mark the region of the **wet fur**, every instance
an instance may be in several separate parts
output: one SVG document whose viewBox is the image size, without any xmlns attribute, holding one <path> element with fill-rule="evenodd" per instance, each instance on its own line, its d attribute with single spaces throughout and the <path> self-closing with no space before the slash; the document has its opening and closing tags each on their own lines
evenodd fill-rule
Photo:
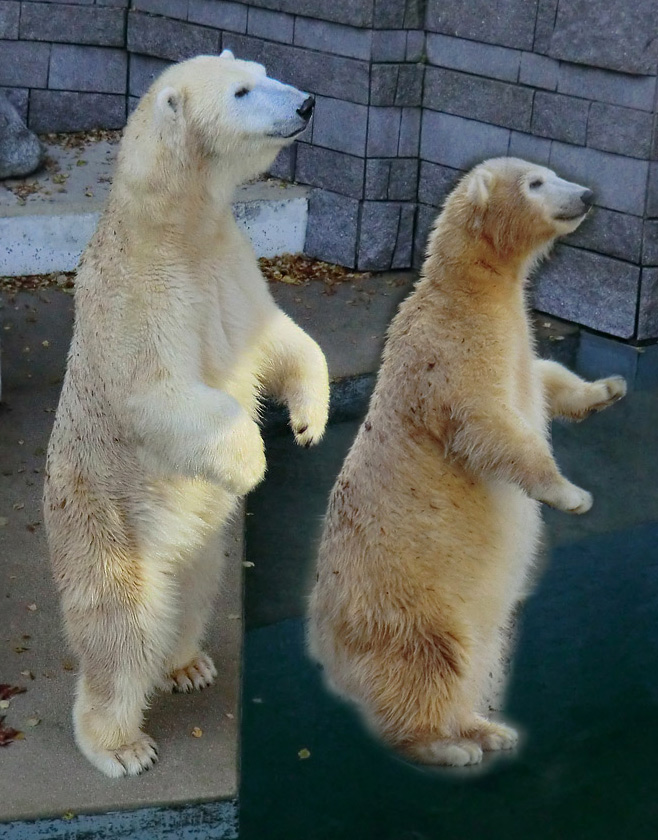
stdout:
<svg viewBox="0 0 658 840">
<path fill-rule="evenodd" d="M 501 651 L 515 605 L 524 591 L 541 536 L 540 499 L 570 512 L 585 512 L 592 498 L 561 476 L 550 449 L 547 425 L 556 414 L 577 419 L 622 397 L 626 386 L 617 378 L 588 384 L 556 363 L 536 359 L 525 290 L 529 269 L 563 230 L 542 207 L 528 201 L 520 185 L 532 167 L 520 161 L 492 161 L 471 172 L 450 196 L 432 232 L 420 281 L 391 324 L 376 387 L 367 414 L 332 491 L 318 558 L 317 577 L 310 604 L 309 645 L 311 655 L 323 664 L 329 687 L 357 703 L 371 727 L 388 743 L 416 761 L 449 765 L 477 764 L 484 750 L 510 749 L 517 741 L 514 729 L 484 718 L 483 700 L 500 663 Z"/>
</svg>

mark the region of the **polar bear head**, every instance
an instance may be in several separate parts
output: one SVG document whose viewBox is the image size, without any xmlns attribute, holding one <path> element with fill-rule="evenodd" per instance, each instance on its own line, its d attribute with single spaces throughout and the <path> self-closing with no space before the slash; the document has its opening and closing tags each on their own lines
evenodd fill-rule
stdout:
<svg viewBox="0 0 658 840">
<path fill-rule="evenodd" d="M 487 244 L 500 255 L 514 254 L 520 257 L 543 251 L 558 237 L 574 231 L 586 217 L 594 200 L 594 193 L 585 187 L 562 179 L 551 170 L 516 158 L 489 159 L 477 166 L 466 175 L 447 200 L 444 211 L 445 221 L 453 220 L 456 224 Z"/>
<path fill-rule="evenodd" d="M 220 170 L 236 184 L 255 176 L 268 168 L 280 149 L 304 131 L 313 113 L 314 98 L 296 88 L 268 77 L 265 68 L 257 63 L 237 59 L 226 49 L 220 56 L 200 56 L 172 66 L 160 75 L 142 99 L 126 128 L 123 145 L 127 152 L 123 157 L 125 168 L 142 180 L 150 181 L 165 167 L 169 179 L 182 169 L 206 170 L 210 167 Z"/>
</svg>

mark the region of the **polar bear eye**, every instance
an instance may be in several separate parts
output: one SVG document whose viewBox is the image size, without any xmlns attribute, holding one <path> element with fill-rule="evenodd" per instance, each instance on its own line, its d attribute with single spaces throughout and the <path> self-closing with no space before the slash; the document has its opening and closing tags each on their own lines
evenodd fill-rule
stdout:
<svg viewBox="0 0 658 840">
<path fill-rule="evenodd" d="M 247 87 L 242 87 L 235 92 L 235 98 L 241 98 L 247 95 L 250 91 Z"/>
<path fill-rule="evenodd" d="M 542 179 L 539 178 L 534 180 L 529 183 L 529 188 L 532 189 L 537 189 L 542 186 L 544 182 Z"/>
</svg>

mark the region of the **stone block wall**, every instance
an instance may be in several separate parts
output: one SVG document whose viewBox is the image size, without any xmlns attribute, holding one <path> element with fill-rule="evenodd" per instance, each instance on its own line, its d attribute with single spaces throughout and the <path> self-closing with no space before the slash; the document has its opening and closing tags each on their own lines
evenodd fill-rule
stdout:
<svg viewBox="0 0 658 840">
<path fill-rule="evenodd" d="M 647 36 L 647 22 L 658 19 L 658 0 L 600 0 L 386 0 L 67 0 L 0 0 L 0 85 L 37 131 L 75 130 L 94 126 L 119 127 L 156 74 L 170 62 L 229 47 L 240 57 L 261 61 L 272 75 L 314 93 L 318 102 L 311 130 L 277 160 L 273 174 L 312 186 L 307 253 L 361 269 L 405 268 L 421 262 L 428 230 L 447 192 L 465 170 L 490 155 L 515 155 L 544 164 L 596 191 L 597 210 L 537 276 L 534 301 L 541 310 L 626 339 L 658 339 L 658 137 L 656 127 L 658 40 Z"/>
</svg>

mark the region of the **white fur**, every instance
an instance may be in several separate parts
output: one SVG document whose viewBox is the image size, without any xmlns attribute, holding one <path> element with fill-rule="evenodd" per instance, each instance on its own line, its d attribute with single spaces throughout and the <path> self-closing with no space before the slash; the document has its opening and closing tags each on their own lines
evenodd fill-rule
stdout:
<svg viewBox="0 0 658 840">
<path fill-rule="evenodd" d="M 76 283 L 76 323 L 64 385 L 49 448 L 44 504 L 48 536 L 68 634 L 82 665 L 74 713 L 76 741 L 84 755 L 107 776 L 132 775 L 150 767 L 156 756 L 152 740 L 141 731 L 143 712 L 155 686 L 187 690 L 212 683 L 216 669 L 199 647 L 220 581 L 223 552 L 217 539 L 241 497 L 261 481 L 265 471 L 264 447 L 257 421 L 260 395 L 268 393 L 287 404 L 296 441 L 305 446 L 320 440 L 328 412 L 328 374 L 321 349 L 274 304 L 250 244 L 235 224 L 230 204 L 235 185 L 263 170 L 288 141 L 286 129 L 306 123 L 296 112 L 307 95 L 265 78 L 263 69 L 225 54 L 218 58 L 203 57 L 169 68 L 145 96 L 126 127 L 111 197 L 81 264 Z M 248 104 L 234 94 L 246 85 L 261 91 Z"/>
</svg>

